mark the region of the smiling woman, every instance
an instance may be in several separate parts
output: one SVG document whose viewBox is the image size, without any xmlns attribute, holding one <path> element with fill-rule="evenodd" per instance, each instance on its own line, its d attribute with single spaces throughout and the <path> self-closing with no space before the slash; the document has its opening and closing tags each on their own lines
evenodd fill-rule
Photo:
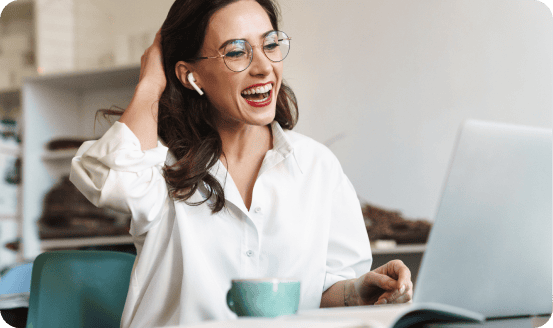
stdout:
<svg viewBox="0 0 553 328">
<path fill-rule="evenodd" d="M 176 0 L 154 42 L 142 56 L 140 79 L 133 98 L 121 117 L 100 140 L 83 143 L 72 163 L 71 180 L 93 204 L 132 214 L 131 233 L 137 252 L 121 327 L 147 327 L 183 324 L 205 320 L 218 320 L 237 317 L 226 305 L 226 296 L 233 279 L 284 278 L 301 281 L 299 309 L 406 302 L 413 296 L 410 272 L 401 261 L 393 261 L 370 272 L 372 257 L 360 205 L 354 190 L 335 156 L 324 145 L 293 131 L 298 115 L 294 92 L 283 82 L 283 63 L 290 49 L 291 37 L 278 29 L 278 9 L 271 0 Z"/>
<path fill-rule="evenodd" d="M 271 1 L 251 2 L 247 1 L 223 8 L 223 2 L 214 2 L 208 5 L 200 2 L 184 6 L 176 1 L 161 31 L 165 71 L 168 85 L 160 100 L 159 118 L 160 136 L 180 161 L 165 171 L 173 196 L 178 199 L 187 200 L 194 192 L 202 180 L 207 183 L 217 200 L 213 208 L 215 212 L 222 209 L 224 200 L 223 190 L 216 180 L 209 179 L 206 173 L 224 153 L 227 169 L 231 149 L 224 150 L 218 136 L 228 130 L 232 134 L 240 130 L 261 137 L 260 132 L 269 135 L 267 125 L 275 119 L 283 128 L 292 129 L 297 120 L 297 109 L 294 93 L 282 82 L 282 59 L 276 61 L 267 56 L 266 44 L 275 43 L 274 37 L 279 36 L 276 6 Z M 253 94 L 259 85 L 271 89 L 270 96 L 259 99 L 249 96 L 244 97 L 245 93 Z M 192 72 L 196 85 L 206 92 L 205 98 L 197 94 L 187 77 Z M 262 50 L 255 53 L 251 45 L 262 44 Z M 289 47 L 289 40 L 282 40 L 277 44 L 284 43 L 286 55 Z M 197 17 L 197 24 L 190 21 L 191 17 Z M 180 20 L 180 25 L 167 23 Z M 245 74 L 235 74 L 249 68 Z M 241 140 L 248 140 L 243 134 Z M 215 60 L 201 60 L 210 58 Z"/>
</svg>

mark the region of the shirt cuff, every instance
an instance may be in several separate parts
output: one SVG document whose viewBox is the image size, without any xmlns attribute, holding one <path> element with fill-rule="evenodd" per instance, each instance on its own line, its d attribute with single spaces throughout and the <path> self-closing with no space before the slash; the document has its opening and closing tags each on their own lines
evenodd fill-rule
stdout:
<svg viewBox="0 0 553 328">
<path fill-rule="evenodd" d="M 350 268 L 351 272 L 348 272 L 343 275 L 339 275 L 330 273 L 327 272 L 325 276 L 325 280 L 323 288 L 323 292 L 324 292 L 333 285 L 338 282 L 343 280 L 352 279 L 356 277 L 355 273 L 352 268 L 351 270 Z"/>
<path fill-rule="evenodd" d="M 80 148 L 76 156 L 90 157 L 95 159 L 111 169 L 116 171 L 139 172 L 151 167 L 159 165 L 163 165 L 167 157 L 168 149 L 158 140 L 157 147 L 145 151 L 141 150 L 140 142 L 131 130 L 123 123 L 117 121 L 98 141 L 89 141 L 84 143 Z"/>
</svg>

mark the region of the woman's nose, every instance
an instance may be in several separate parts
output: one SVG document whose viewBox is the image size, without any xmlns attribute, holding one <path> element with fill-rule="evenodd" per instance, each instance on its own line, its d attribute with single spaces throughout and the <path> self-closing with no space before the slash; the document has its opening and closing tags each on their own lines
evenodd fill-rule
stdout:
<svg viewBox="0 0 553 328">
<path fill-rule="evenodd" d="M 255 75 L 263 75 L 263 76 L 267 75 L 271 72 L 272 68 L 272 63 L 267 57 L 260 46 L 255 48 L 252 54 L 253 58 L 250 67 L 250 74 Z"/>
</svg>

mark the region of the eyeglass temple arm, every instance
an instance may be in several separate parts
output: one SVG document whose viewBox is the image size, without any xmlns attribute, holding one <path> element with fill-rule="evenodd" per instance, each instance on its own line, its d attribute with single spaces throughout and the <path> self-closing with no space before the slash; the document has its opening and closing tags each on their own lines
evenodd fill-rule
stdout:
<svg viewBox="0 0 553 328">
<path fill-rule="evenodd" d="M 218 55 L 220 56 L 204 57 L 199 57 L 195 58 L 196 60 L 203 59 L 213 59 L 225 57 L 225 55 Z"/>
</svg>

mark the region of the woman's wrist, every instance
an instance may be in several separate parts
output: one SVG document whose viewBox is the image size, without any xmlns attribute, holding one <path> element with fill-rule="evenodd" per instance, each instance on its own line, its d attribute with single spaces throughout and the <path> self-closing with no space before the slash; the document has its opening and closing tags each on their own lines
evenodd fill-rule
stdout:
<svg viewBox="0 0 553 328">
<path fill-rule="evenodd" d="M 157 100 L 159 100 L 165 88 L 165 86 L 159 84 L 152 81 L 146 79 L 142 79 L 137 85 L 135 89 L 135 93 L 139 93 L 148 97 L 154 98 Z"/>
<path fill-rule="evenodd" d="M 347 280 L 344 280 L 344 306 L 355 306 L 360 305 L 359 296 L 357 292 L 355 287 L 355 283 L 357 279 L 351 279 Z"/>
</svg>

